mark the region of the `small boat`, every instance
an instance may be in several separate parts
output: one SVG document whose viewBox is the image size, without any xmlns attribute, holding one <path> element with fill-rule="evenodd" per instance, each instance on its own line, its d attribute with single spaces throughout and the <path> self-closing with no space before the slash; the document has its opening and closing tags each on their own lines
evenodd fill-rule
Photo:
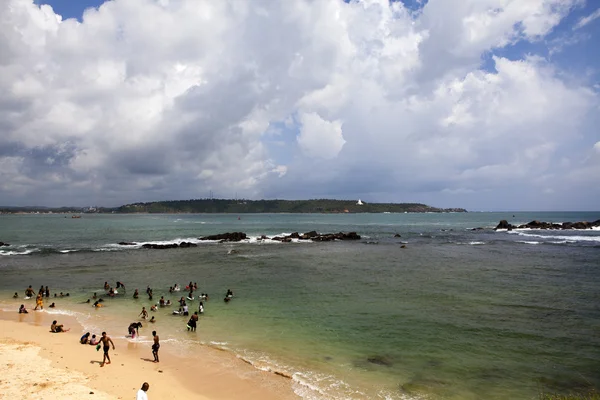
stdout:
<svg viewBox="0 0 600 400">
<path fill-rule="evenodd" d="M 79 215 L 72 215 L 71 219 L 72 218 L 81 218 L 81 216 Z"/>
</svg>

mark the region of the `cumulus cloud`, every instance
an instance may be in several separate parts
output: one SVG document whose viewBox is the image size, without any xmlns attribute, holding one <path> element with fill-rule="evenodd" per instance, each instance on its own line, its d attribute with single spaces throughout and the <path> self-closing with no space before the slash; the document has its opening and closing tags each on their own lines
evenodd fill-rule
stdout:
<svg viewBox="0 0 600 400">
<path fill-rule="evenodd" d="M 565 186 L 576 172 L 580 182 L 593 182 L 594 176 L 577 161 L 578 154 L 594 145 L 591 112 L 599 106 L 597 92 L 569 78 L 548 61 L 533 54 L 521 59 L 493 56 L 494 70 L 481 70 L 481 56 L 520 41 L 541 41 L 582 1 L 576 0 L 430 0 L 419 12 L 409 11 L 401 3 L 384 0 L 324 1 L 292 0 L 281 2 L 114 0 L 85 12 L 81 21 L 59 17 L 49 5 L 38 6 L 31 0 L 4 0 L 0 5 L 0 199 L 6 204 L 119 204 L 135 201 L 205 197 L 211 191 L 219 196 L 306 198 L 327 196 L 387 201 L 422 201 L 441 206 L 501 208 L 512 200 L 496 196 L 499 191 L 514 190 L 534 194 L 546 191 L 549 182 Z M 267 145 L 276 123 L 280 146 Z M 560 167 L 557 159 L 567 160 L 570 170 Z"/>
</svg>

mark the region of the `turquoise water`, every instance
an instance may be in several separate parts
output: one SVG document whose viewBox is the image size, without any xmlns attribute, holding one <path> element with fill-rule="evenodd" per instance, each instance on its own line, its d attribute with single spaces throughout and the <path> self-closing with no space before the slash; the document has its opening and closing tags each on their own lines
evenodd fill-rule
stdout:
<svg viewBox="0 0 600 400">
<path fill-rule="evenodd" d="M 514 224 L 537 220 L 557 222 L 600 219 L 600 213 L 461 213 L 453 214 L 382 214 L 318 215 L 275 214 L 229 215 L 86 215 L 78 220 L 58 215 L 0 215 L 0 240 L 12 245 L 0 248 L 0 307 L 11 311 L 24 301 L 10 299 L 16 290 L 21 296 L 26 286 L 48 285 L 52 292 L 70 292 L 69 298 L 51 298 L 59 307 L 55 312 L 73 313 L 87 329 L 125 335 L 128 323 L 135 321 L 142 306 L 148 308 L 162 296 L 175 302 L 184 292 L 169 295 L 168 286 L 194 281 L 211 296 L 196 334 L 185 331 L 186 318 L 171 315 L 168 307 L 153 314 L 159 322 L 141 331 L 143 340 L 148 339 L 150 329 L 157 329 L 165 342 L 164 351 L 187 355 L 193 346 L 210 345 L 226 349 L 262 368 L 293 375 L 295 391 L 308 399 L 411 399 L 426 396 L 433 399 L 536 399 L 540 390 L 562 393 L 600 387 L 600 231 L 531 231 L 495 232 L 491 229 L 503 218 Z M 260 236 L 313 230 L 321 232 L 357 231 L 363 238 L 358 242 L 282 243 L 257 240 Z M 200 243 L 196 248 L 152 250 L 117 245 L 122 241 L 141 243 L 197 242 L 199 236 L 241 230 L 251 237 L 246 243 Z M 95 292 L 103 295 L 103 282 L 125 282 L 127 293 L 105 300 L 106 307 L 96 310 L 83 302 Z M 229 304 L 221 300 L 228 287 L 237 295 Z M 155 293 L 152 303 L 143 293 L 149 284 Z M 140 300 L 132 299 L 133 288 L 140 289 Z M 196 299 L 189 309 L 198 309 Z"/>
</svg>

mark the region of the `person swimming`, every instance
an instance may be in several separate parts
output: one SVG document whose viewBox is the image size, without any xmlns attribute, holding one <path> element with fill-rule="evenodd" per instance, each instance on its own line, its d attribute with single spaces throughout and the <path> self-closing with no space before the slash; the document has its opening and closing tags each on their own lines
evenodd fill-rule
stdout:
<svg viewBox="0 0 600 400">
<path fill-rule="evenodd" d="M 151 323 L 155 323 L 156 321 L 154 316 L 153 315 L 149 321 Z"/>
<path fill-rule="evenodd" d="M 56 306 L 54 302 L 48 306 L 50 307 L 48 308 L 55 308 Z"/>
<path fill-rule="evenodd" d="M 98 299 L 97 301 L 93 303 L 93 307 L 97 307 L 98 308 L 104 306 L 101 304 L 99 304 L 103 302 L 103 299 Z"/>
</svg>

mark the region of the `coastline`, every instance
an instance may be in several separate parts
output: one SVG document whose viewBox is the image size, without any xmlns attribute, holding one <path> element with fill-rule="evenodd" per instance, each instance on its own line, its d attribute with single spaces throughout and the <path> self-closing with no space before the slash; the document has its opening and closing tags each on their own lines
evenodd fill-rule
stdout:
<svg viewBox="0 0 600 400">
<path fill-rule="evenodd" d="M 182 398 L 204 400 L 231 399 L 299 399 L 292 391 L 290 379 L 258 370 L 230 354 L 213 349 L 204 349 L 186 358 L 174 356 L 164 349 L 169 345 L 162 344 L 160 353 L 161 363 L 153 363 L 149 343 L 136 343 L 107 334 L 113 339 L 116 349 L 110 351 L 112 363 L 100 368 L 103 353 L 92 346 L 79 344 L 82 328 L 73 317 L 32 311 L 28 314 L 22 314 L 0 311 L 0 373 L 4 377 L 0 382 L 0 398 L 25 399 L 37 396 L 67 399 L 133 399 L 144 381 L 150 384 L 148 395 L 150 399 Z M 49 333 L 49 326 L 54 318 L 69 328 L 69 332 L 58 334 Z"/>
</svg>

